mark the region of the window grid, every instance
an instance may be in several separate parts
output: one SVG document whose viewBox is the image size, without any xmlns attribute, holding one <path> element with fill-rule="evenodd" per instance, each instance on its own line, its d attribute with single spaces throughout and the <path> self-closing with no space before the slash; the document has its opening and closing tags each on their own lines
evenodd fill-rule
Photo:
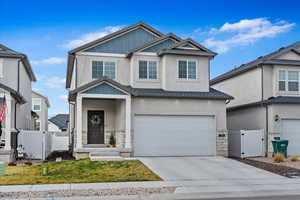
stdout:
<svg viewBox="0 0 300 200">
<path fill-rule="evenodd" d="M 278 90 L 280 91 L 284 91 L 295 92 L 299 91 L 299 73 L 298 71 L 280 70 L 278 72 Z"/>
<path fill-rule="evenodd" d="M 32 110 L 35 111 L 41 111 L 41 100 L 39 99 L 33 99 L 32 102 Z"/>
<path fill-rule="evenodd" d="M 196 73 L 197 75 L 196 62 L 197 61 L 185 60 L 179 60 L 178 63 L 178 78 L 180 79 L 195 80 L 197 78 Z"/>
<path fill-rule="evenodd" d="M 150 61 L 140 60 L 139 63 L 139 79 L 143 79 L 156 80 L 157 78 L 157 62 L 155 61 Z"/>
<path fill-rule="evenodd" d="M 115 78 L 116 71 L 115 66 L 115 62 L 110 62 L 96 61 L 92 61 L 92 78 L 94 79 L 101 78 L 105 76 L 111 79 L 115 79 L 116 77 Z"/>
</svg>

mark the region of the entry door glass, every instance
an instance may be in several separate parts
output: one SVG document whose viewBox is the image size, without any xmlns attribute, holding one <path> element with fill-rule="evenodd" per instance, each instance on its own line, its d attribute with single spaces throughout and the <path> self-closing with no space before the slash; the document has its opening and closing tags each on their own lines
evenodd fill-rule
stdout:
<svg viewBox="0 0 300 200">
<path fill-rule="evenodd" d="M 88 144 L 104 144 L 104 111 L 88 111 Z"/>
</svg>

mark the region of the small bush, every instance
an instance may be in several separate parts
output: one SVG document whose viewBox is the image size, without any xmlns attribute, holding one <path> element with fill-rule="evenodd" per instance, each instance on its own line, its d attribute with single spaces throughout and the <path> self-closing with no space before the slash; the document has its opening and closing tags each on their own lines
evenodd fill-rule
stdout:
<svg viewBox="0 0 300 200">
<path fill-rule="evenodd" d="M 285 158 L 283 154 L 282 153 L 278 153 L 276 154 L 275 154 L 273 158 L 273 162 L 276 163 L 284 162 Z"/>
<path fill-rule="evenodd" d="M 112 134 L 111 133 L 109 140 L 109 144 L 113 147 L 117 146 L 116 145 L 116 139 L 114 135 Z"/>
<path fill-rule="evenodd" d="M 290 160 L 293 162 L 295 162 L 299 160 L 299 158 L 298 157 L 294 155 L 295 156 L 291 156 Z"/>
<path fill-rule="evenodd" d="M 14 162 L 10 162 L 9 164 L 8 162 L 8 166 L 16 166 L 18 165 Z"/>
</svg>

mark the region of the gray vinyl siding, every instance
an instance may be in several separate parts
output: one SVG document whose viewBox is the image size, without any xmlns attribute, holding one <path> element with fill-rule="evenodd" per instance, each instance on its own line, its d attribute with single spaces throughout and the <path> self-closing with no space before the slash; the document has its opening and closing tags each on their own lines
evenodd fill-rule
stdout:
<svg viewBox="0 0 300 200">
<path fill-rule="evenodd" d="M 130 32 L 108 41 L 104 43 L 98 45 L 89 49 L 85 50 L 87 52 L 91 52 L 110 53 L 116 53 L 123 54 L 128 53 L 128 51 L 143 45 L 144 44 L 158 38 L 158 37 L 145 30 L 141 28 L 136 29 Z"/>
<path fill-rule="evenodd" d="M 145 49 L 141 52 L 157 52 L 163 49 L 168 48 L 176 43 L 173 40 L 169 39 L 167 40 L 166 40 L 158 44 L 148 48 Z"/>
</svg>

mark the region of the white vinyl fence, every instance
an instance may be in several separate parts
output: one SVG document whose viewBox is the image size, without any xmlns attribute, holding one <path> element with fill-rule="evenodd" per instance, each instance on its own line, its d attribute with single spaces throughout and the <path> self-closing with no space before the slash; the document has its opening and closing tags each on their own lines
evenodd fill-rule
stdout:
<svg viewBox="0 0 300 200">
<path fill-rule="evenodd" d="M 69 139 L 67 134 L 65 133 L 53 132 L 33 131 L 29 131 L 21 130 L 21 131 L 18 135 L 18 148 L 19 156 L 21 156 L 25 158 L 45 160 L 50 153 L 54 151 L 64 151 L 68 150 Z"/>
<path fill-rule="evenodd" d="M 251 157 L 255 157 L 264 156 L 265 152 L 264 145 L 264 130 L 241 130 L 237 131 L 229 131 L 228 138 L 229 156 L 234 157 L 244 158 Z"/>
</svg>

